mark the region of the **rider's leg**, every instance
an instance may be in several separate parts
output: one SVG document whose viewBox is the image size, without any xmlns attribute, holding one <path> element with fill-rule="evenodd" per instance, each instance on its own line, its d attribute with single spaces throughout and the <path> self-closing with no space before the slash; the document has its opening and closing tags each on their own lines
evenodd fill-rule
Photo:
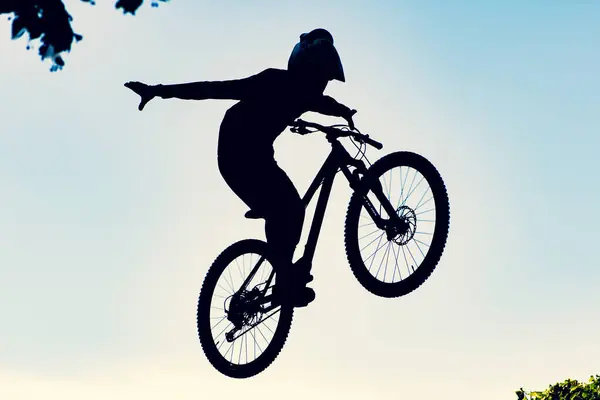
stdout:
<svg viewBox="0 0 600 400">
<path fill-rule="evenodd" d="M 277 267 L 281 267 L 278 272 L 280 284 L 291 283 L 291 266 L 295 249 L 300 239 L 305 215 L 305 207 L 295 187 L 287 175 L 277 164 L 274 159 L 264 160 L 253 159 L 243 163 L 240 159 L 226 159 L 219 157 L 219 164 L 220 171 L 230 188 L 253 210 L 265 216 L 265 232 L 268 243 L 275 253 Z M 299 290 L 300 297 L 299 302 L 301 304 L 310 302 L 315 297 L 312 289 L 306 288 L 306 290 Z M 302 284 L 309 281 L 309 278 L 300 280 Z"/>
<path fill-rule="evenodd" d="M 305 215 L 305 207 L 295 187 L 285 172 L 275 164 L 265 171 L 264 177 L 268 182 L 269 186 L 265 192 L 261 204 L 265 218 L 265 232 L 267 241 L 275 251 L 278 258 L 286 264 L 291 264 L 296 247 L 300 239 Z"/>
<path fill-rule="evenodd" d="M 305 216 L 305 207 L 295 187 L 285 172 L 273 161 L 264 172 L 265 181 L 269 182 L 268 194 L 262 200 L 262 205 L 265 216 L 265 231 L 268 243 L 275 253 L 277 258 L 275 262 L 279 264 L 280 268 L 276 279 L 279 293 L 287 293 L 291 292 L 295 306 L 307 306 L 315 297 L 314 290 L 305 286 L 308 281 L 308 277 L 296 274 L 292 263 L 295 249 L 300 239 Z M 282 300 L 287 297 L 278 294 Z"/>
</svg>

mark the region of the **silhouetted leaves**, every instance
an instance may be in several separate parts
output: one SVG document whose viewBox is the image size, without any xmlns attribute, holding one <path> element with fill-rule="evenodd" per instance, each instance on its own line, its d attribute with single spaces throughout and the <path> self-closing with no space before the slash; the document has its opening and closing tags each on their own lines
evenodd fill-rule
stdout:
<svg viewBox="0 0 600 400">
<path fill-rule="evenodd" d="M 68 13 L 62 0 L 0 0 L 0 14 L 9 14 L 9 20 L 12 20 L 11 36 L 13 40 L 20 39 L 26 32 L 29 36 L 28 51 L 31 47 L 30 41 L 40 40 L 39 54 L 42 59 L 51 59 L 53 63 L 51 71 L 60 70 L 64 65 L 64 61 L 60 54 L 70 51 L 73 43 L 82 40 L 83 36 L 74 32 L 71 26 L 72 16 Z M 134 15 L 145 0 L 118 0 L 115 5 L 116 9 L 122 10 L 124 14 Z M 152 0 L 151 7 L 157 7 L 159 2 L 165 2 L 169 0 Z M 94 6 L 95 0 L 80 0 Z"/>
<path fill-rule="evenodd" d="M 588 383 L 581 383 L 576 380 L 568 379 L 562 382 L 551 385 L 546 391 L 526 392 L 521 389 L 516 392 L 518 400 L 600 400 L 600 375 L 590 377 Z"/>
</svg>

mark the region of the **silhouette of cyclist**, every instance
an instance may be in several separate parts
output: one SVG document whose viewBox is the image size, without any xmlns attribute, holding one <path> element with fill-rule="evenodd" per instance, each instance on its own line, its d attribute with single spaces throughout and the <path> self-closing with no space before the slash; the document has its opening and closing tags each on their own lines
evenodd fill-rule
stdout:
<svg viewBox="0 0 600 400">
<path fill-rule="evenodd" d="M 301 35 L 290 56 L 287 70 L 270 68 L 245 79 L 150 86 L 140 82 L 129 82 L 124 85 L 142 97 L 139 106 L 140 112 L 153 97 L 193 100 L 220 99 L 240 100 L 225 113 L 220 128 L 218 143 L 218 167 L 228 186 L 251 209 L 245 216 L 251 218 L 264 218 L 267 242 L 276 254 L 276 262 L 284 268 L 278 268 L 277 281 L 274 293 L 282 301 L 289 300 L 297 307 L 304 307 L 315 299 L 315 291 L 305 285 L 314 279 L 310 273 L 310 266 L 300 261 L 292 265 L 293 255 L 300 238 L 305 215 L 305 207 L 293 183 L 275 161 L 273 145 L 276 138 L 296 119 L 306 112 L 310 111 L 346 119 L 350 127 L 354 127 L 352 117 L 356 112 L 323 93 L 329 81 L 334 80 L 345 82 L 344 70 L 332 36 L 327 30 L 320 28 Z"/>
</svg>

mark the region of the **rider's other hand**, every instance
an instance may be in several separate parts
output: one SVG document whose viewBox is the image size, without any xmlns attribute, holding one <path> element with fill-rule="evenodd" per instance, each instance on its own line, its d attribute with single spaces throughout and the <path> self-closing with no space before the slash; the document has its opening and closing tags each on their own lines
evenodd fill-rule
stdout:
<svg viewBox="0 0 600 400">
<path fill-rule="evenodd" d="M 357 110 L 350 110 L 349 114 L 344 117 L 347 121 L 350 128 L 350 129 L 354 130 L 355 128 L 354 122 L 353 121 L 353 117 L 357 112 Z"/>
<path fill-rule="evenodd" d="M 141 97 L 140 103 L 138 107 L 139 110 L 142 111 L 146 104 L 156 96 L 153 92 L 153 87 L 140 82 L 135 81 L 131 81 L 124 84 L 124 86 L 132 90 Z"/>
</svg>

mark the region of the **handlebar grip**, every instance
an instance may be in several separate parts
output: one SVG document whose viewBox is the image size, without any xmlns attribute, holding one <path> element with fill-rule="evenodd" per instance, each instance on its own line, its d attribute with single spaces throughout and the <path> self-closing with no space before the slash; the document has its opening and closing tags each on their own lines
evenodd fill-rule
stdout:
<svg viewBox="0 0 600 400">
<path fill-rule="evenodd" d="M 374 147 L 379 150 L 380 150 L 383 148 L 383 144 L 370 138 L 367 136 L 365 136 L 364 139 L 365 143 L 366 143 Z"/>
</svg>

